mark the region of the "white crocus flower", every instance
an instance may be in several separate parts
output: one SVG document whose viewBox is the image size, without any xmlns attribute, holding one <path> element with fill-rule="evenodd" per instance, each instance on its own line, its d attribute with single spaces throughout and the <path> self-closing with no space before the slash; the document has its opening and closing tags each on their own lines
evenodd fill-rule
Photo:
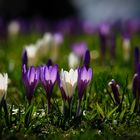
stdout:
<svg viewBox="0 0 140 140">
<path fill-rule="evenodd" d="M 130 48 L 131 46 L 130 39 L 124 39 L 123 42 L 123 49 L 124 55 L 124 59 L 126 62 L 129 61 L 130 57 Z"/>
<path fill-rule="evenodd" d="M 20 25 L 18 21 L 11 21 L 8 26 L 8 32 L 9 36 L 12 36 L 10 37 L 18 35 L 20 31 Z"/>
<path fill-rule="evenodd" d="M 0 72 L 0 103 L 4 97 L 5 100 L 6 98 L 7 93 L 8 81 L 8 74 L 7 73 L 1 74 Z"/>
<path fill-rule="evenodd" d="M 38 50 L 38 48 L 34 45 L 31 44 L 31 45 L 26 46 L 25 48 L 27 52 L 28 62 L 29 66 L 32 65 L 33 65 L 37 62 L 38 58 L 37 54 Z"/>
<path fill-rule="evenodd" d="M 45 57 L 50 49 L 52 45 L 53 39 L 53 37 L 51 33 L 45 33 L 43 37 L 40 41 L 38 41 L 37 45 L 40 56 Z"/>
<path fill-rule="evenodd" d="M 68 71 L 63 71 L 63 70 L 62 68 L 60 75 L 60 81 L 61 79 L 62 86 L 68 99 L 71 99 L 74 93 L 75 89 L 77 85 L 78 75 L 78 71 L 76 70 L 70 69 L 69 73 Z"/>
<path fill-rule="evenodd" d="M 74 69 L 80 64 L 80 60 L 78 56 L 71 52 L 68 57 L 68 60 L 69 68 L 73 68 Z"/>
</svg>

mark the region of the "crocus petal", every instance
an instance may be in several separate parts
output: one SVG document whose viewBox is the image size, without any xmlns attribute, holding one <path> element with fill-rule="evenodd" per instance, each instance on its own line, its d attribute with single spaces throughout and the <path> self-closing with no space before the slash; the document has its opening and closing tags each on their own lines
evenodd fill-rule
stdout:
<svg viewBox="0 0 140 140">
<path fill-rule="evenodd" d="M 31 67 L 28 72 L 29 85 L 30 84 L 34 82 L 35 74 L 35 68 L 33 67 Z"/>
<path fill-rule="evenodd" d="M 50 78 L 53 84 L 56 80 L 57 76 L 57 66 L 55 65 L 52 70 L 51 69 L 50 76 L 52 78 Z"/>
<path fill-rule="evenodd" d="M 46 66 L 44 70 L 45 78 L 46 81 L 50 80 L 50 73 L 48 67 Z"/>
<path fill-rule="evenodd" d="M 0 103 L 4 96 L 4 100 L 6 97 L 7 92 L 8 80 L 8 74 L 7 73 L 1 74 L 0 72 Z"/>
</svg>

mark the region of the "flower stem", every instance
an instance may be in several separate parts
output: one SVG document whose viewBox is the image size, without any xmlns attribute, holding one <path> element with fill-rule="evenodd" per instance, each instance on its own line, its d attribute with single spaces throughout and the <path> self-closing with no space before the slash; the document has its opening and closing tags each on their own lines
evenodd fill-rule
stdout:
<svg viewBox="0 0 140 140">
<path fill-rule="evenodd" d="M 6 100 L 4 100 L 3 104 L 5 115 L 6 123 L 9 128 L 9 117 L 7 105 Z"/>
<path fill-rule="evenodd" d="M 71 105 L 71 98 L 68 102 L 69 108 L 69 116 L 71 120 L 71 108 L 72 110 Z"/>
<path fill-rule="evenodd" d="M 49 96 L 47 99 L 47 105 L 48 107 L 47 114 L 51 113 L 50 112 L 50 108 L 51 104 Z"/>
<path fill-rule="evenodd" d="M 81 99 L 78 100 L 77 108 L 76 117 L 79 117 L 81 113 Z"/>
<path fill-rule="evenodd" d="M 65 117 L 65 100 L 63 98 L 62 103 L 62 112 Z"/>
</svg>

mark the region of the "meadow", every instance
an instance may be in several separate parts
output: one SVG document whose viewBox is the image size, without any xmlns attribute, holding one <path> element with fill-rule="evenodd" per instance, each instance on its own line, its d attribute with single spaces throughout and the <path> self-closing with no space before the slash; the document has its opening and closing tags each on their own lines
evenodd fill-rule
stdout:
<svg viewBox="0 0 140 140">
<path fill-rule="evenodd" d="M 53 46 L 47 44 L 47 50 L 41 54 L 44 48 L 37 52 L 37 55 L 31 60 L 31 64 L 28 63 L 30 58 L 28 59 L 27 70 L 32 65 L 36 67 L 45 64 L 49 65 L 47 61 L 51 59 L 53 64 L 57 64 L 58 68 L 58 73 L 60 74 L 62 68 L 69 71 L 70 69 L 68 58 L 69 54 L 73 51 L 71 47 L 73 43 L 85 42 L 90 54 L 90 62 L 89 66 L 92 70 L 92 78 L 87 85 L 82 98 L 81 105 L 81 111 L 77 116 L 77 105 L 79 97 L 78 94 L 78 87 L 76 86 L 69 104 L 69 98 L 63 99 L 59 84 L 56 79 L 52 92 L 50 103 L 51 109 L 48 113 L 48 106 L 45 89 L 41 82 L 39 81 L 34 91 L 31 101 L 27 99 L 26 87 L 23 78 L 23 56 L 23 52 L 26 47 L 31 44 L 35 45 L 38 39 L 43 38 L 44 33 L 35 31 L 33 30 L 26 33 L 19 32 L 18 34 L 10 34 L 0 40 L 0 73 L 8 73 L 8 85 L 6 99 L 3 98 L 0 103 L 0 139 L 30 139 L 34 140 L 39 139 L 108 139 L 118 139 L 122 138 L 131 139 L 140 139 L 140 114 L 139 97 L 140 91 L 136 88 L 136 96 L 134 96 L 133 86 L 134 82 L 134 73 L 139 74 L 139 70 L 136 69 L 139 62 L 139 56 L 137 57 L 135 53 L 136 47 L 138 52 L 140 44 L 140 29 L 135 31 L 131 30 L 132 27 L 120 29 L 115 26 L 111 27 L 111 31 L 103 36 L 97 30 L 91 33 L 85 33 L 84 31 L 68 32 L 63 33 L 63 38 L 59 46 L 53 48 Z M 83 55 L 78 64 L 74 69 L 82 66 L 87 62 L 83 62 Z M 113 78 L 115 81 L 115 92 L 111 86 L 111 83 Z M 123 36 L 123 32 L 128 33 L 127 37 Z M 107 41 L 107 45 L 104 44 L 104 36 Z M 65 101 L 65 105 L 63 109 L 62 101 Z M 105 50 L 101 47 L 106 47 Z M 124 43 L 125 40 L 128 43 Z M 28 57 L 28 51 L 26 56 Z M 53 36 L 54 32 L 51 33 Z"/>
</svg>

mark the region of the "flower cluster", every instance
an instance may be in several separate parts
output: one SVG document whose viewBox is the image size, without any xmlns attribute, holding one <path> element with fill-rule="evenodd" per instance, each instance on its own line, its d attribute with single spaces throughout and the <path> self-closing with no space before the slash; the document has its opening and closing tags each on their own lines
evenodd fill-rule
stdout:
<svg viewBox="0 0 140 140">
<path fill-rule="evenodd" d="M 51 58 L 54 62 L 57 59 L 59 51 L 59 47 L 63 42 L 63 35 L 60 33 L 50 34 L 52 33 L 45 33 L 43 37 L 44 38 L 42 38 L 38 40 L 37 40 L 35 44 L 31 44 L 27 45 L 24 47 L 26 49 L 23 51 L 23 55 L 26 50 L 28 60 L 28 64 L 29 66 L 34 65 L 37 63 L 40 58 L 45 57 L 47 56 L 48 52 L 49 51 L 54 54 L 50 55 L 53 57 Z"/>
<path fill-rule="evenodd" d="M 90 54 L 88 49 L 85 53 L 84 58 L 83 66 L 76 69 L 70 69 L 70 71 L 68 71 L 61 69 L 61 70 L 60 74 L 58 71 L 58 67 L 57 65 L 53 65 L 51 60 L 48 60 L 48 64 L 47 65 L 39 66 L 36 68 L 33 66 L 27 67 L 27 62 L 28 60 L 26 51 L 24 51 L 22 58 L 22 74 L 23 80 L 26 90 L 26 96 L 30 104 L 34 93 L 37 86 L 39 82 L 42 83 L 43 86 L 46 92 L 48 105 L 48 113 L 50 112 L 51 104 L 51 98 L 54 85 L 56 82 L 57 81 L 58 81 L 60 90 L 61 90 L 62 96 L 63 101 L 68 101 L 69 104 L 71 104 L 71 102 L 73 95 L 75 92 L 76 87 L 78 87 L 78 96 L 81 103 L 82 97 L 87 86 L 91 80 L 92 78 L 92 70 L 93 69 L 89 68 L 90 58 Z M 80 114 L 80 103 L 78 106 L 77 116 L 81 115 Z"/>
</svg>

